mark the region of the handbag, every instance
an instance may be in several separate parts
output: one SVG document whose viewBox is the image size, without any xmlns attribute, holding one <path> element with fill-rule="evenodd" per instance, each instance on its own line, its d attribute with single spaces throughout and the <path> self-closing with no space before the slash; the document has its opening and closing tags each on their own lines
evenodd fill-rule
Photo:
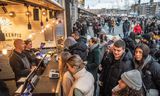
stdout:
<svg viewBox="0 0 160 96">
<path fill-rule="evenodd" d="M 159 96 L 159 91 L 156 89 L 151 89 L 147 90 L 146 87 L 142 81 L 143 84 L 142 85 L 145 91 L 146 95 L 147 96 Z"/>
</svg>

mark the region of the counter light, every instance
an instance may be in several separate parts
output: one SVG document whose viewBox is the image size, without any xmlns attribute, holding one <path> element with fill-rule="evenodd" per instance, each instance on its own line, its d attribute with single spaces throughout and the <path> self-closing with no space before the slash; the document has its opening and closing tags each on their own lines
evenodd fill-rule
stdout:
<svg viewBox="0 0 160 96">
<path fill-rule="evenodd" d="M 2 53 L 3 55 L 7 55 L 8 52 L 7 49 L 2 49 Z"/>
</svg>

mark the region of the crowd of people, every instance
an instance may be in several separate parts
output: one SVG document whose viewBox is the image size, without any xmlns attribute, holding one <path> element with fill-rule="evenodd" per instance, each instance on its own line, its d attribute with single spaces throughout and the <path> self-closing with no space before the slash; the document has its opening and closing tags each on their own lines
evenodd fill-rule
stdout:
<svg viewBox="0 0 160 96">
<path fill-rule="evenodd" d="M 159 49 L 160 41 L 160 33 L 158 20 L 154 18 L 152 19 L 136 18 L 124 19 L 120 17 L 115 18 L 113 17 L 99 17 L 97 18 L 83 18 L 76 22 L 73 27 L 73 32 L 64 42 L 64 49 L 60 55 L 61 59 L 60 58 L 59 64 L 65 69 L 61 70 L 61 76 L 63 83 L 62 85 L 64 90 L 64 96 L 125 96 L 159 96 L 160 88 L 160 47 Z M 117 32 L 114 30 L 115 26 L 121 27 L 122 25 L 123 35 L 118 38 L 114 37 L 111 39 L 105 34 L 113 35 Z M 85 38 L 88 33 L 90 35 L 89 29 L 92 25 L 93 31 L 93 35 L 89 38 Z M 108 32 L 104 32 L 103 27 L 108 25 Z"/>
<path fill-rule="evenodd" d="M 92 18 L 80 18 L 73 26 L 73 31 L 71 35 L 64 40 L 63 45 L 63 51 L 58 55 L 58 59 L 60 78 L 62 81 L 63 92 L 63 96 L 159 96 L 160 94 L 160 26 L 159 21 L 154 18 L 150 19 L 146 18 L 139 18 L 105 17 L 94 17 Z M 34 51 L 32 47 L 32 40 L 26 40 L 16 39 L 14 42 L 14 46 L 15 48 L 9 59 L 10 64 L 12 69 L 15 74 L 16 82 L 22 77 L 26 77 L 35 67 L 38 61 L 35 57 Z M 114 34 L 116 33 L 115 28 L 118 27 L 122 27 L 123 32 L 123 36 L 120 35 L 118 39 Z M 108 25 L 108 30 L 107 32 L 102 28 Z M 108 37 L 108 34 L 114 36 L 111 38 Z M 93 29 L 93 33 L 89 32 Z M 2 83 L 0 83 L 4 86 L 7 86 Z M 90 34 L 89 38 L 86 37 Z M 16 83 L 18 88 L 19 84 Z M 45 46 L 42 44 L 42 48 Z"/>
</svg>

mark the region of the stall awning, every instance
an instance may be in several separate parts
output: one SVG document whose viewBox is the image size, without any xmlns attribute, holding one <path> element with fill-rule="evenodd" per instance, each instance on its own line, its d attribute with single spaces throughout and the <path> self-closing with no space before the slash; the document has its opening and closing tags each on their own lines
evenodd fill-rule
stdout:
<svg viewBox="0 0 160 96">
<path fill-rule="evenodd" d="M 61 11 L 65 9 L 61 6 L 59 6 L 61 5 L 54 2 L 49 1 L 51 0 L 2 0 L 0 3 L 8 3 L 6 4 L 11 3 L 15 3 L 28 4 L 32 6 L 37 6 L 50 9 L 54 10 L 58 10 Z"/>
<path fill-rule="evenodd" d="M 96 16 L 97 16 L 97 15 L 84 9 L 78 8 L 78 13 L 83 15 Z"/>
<path fill-rule="evenodd" d="M 61 9 L 65 9 L 61 6 L 63 5 L 61 5 L 57 2 L 53 0 L 46 0 L 46 1 L 55 5 Z"/>
<path fill-rule="evenodd" d="M 50 0 L 23 0 L 29 3 L 37 4 L 38 5 L 42 6 L 46 6 L 50 8 L 50 9 L 59 10 L 63 10 L 65 9 L 61 7 L 60 4 L 56 3 L 57 2 L 53 2 Z M 20 1 L 22 0 L 18 0 L 16 1 Z"/>
</svg>

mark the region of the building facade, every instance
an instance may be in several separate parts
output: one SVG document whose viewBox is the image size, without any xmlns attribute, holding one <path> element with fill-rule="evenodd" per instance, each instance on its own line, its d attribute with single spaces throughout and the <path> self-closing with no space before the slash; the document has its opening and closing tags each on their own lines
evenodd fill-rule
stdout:
<svg viewBox="0 0 160 96">
<path fill-rule="evenodd" d="M 114 9 L 109 9 L 103 8 L 101 9 L 86 9 L 89 11 L 95 14 L 100 15 L 113 16 L 127 16 L 128 14 L 128 10 Z"/>
<path fill-rule="evenodd" d="M 151 3 L 144 3 L 140 4 L 140 14 L 138 15 L 143 16 L 152 17 L 158 15 L 160 15 L 160 2 L 155 2 Z M 139 5 L 136 4 L 132 5 L 131 10 L 131 11 L 136 12 L 138 11 L 138 7 L 137 6 Z"/>
</svg>

